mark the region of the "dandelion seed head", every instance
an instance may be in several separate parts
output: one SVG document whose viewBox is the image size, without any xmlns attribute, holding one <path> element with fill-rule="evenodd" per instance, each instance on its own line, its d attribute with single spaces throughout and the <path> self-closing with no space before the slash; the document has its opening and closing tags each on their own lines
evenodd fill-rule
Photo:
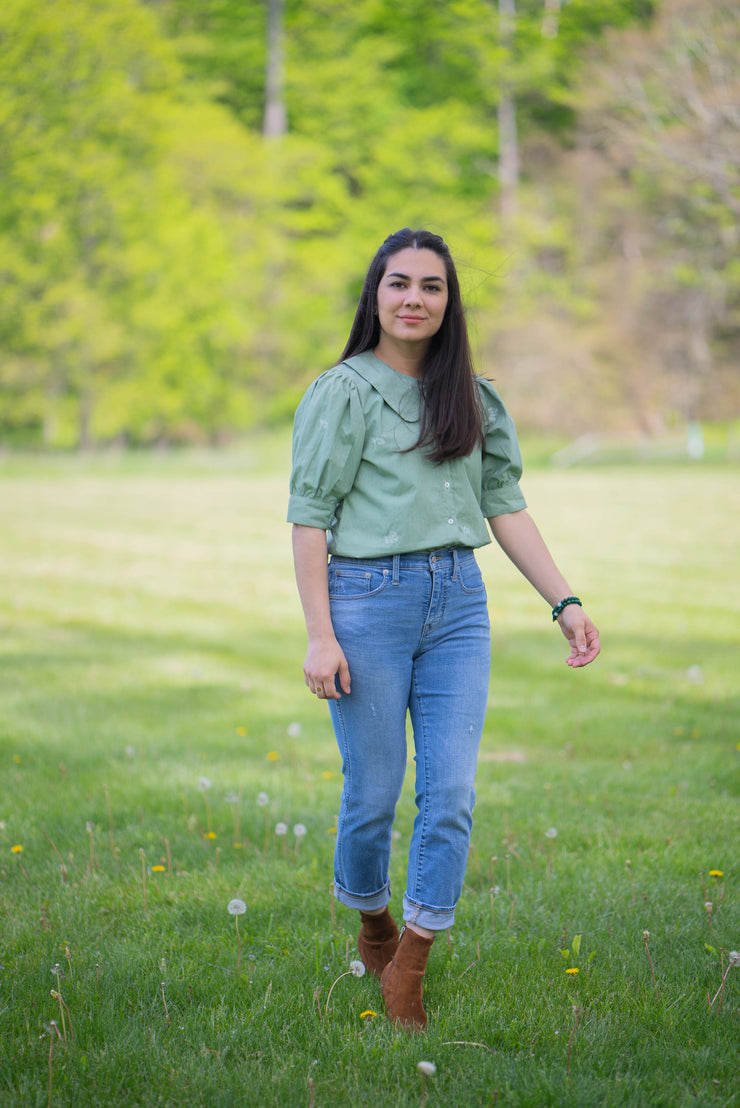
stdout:
<svg viewBox="0 0 740 1108">
<path fill-rule="evenodd" d="M 208 777 L 204 776 L 200 776 L 198 782 L 198 789 L 203 792 L 206 792 L 211 789 L 212 785 L 211 781 Z"/>
<path fill-rule="evenodd" d="M 302 727 L 300 723 L 296 721 L 289 723 L 287 728 L 287 732 L 288 736 L 292 738 L 299 738 L 302 732 Z"/>
<path fill-rule="evenodd" d="M 225 802 L 231 805 L 235 805 L 239 803 L 239 798 L 238 794 L 233 791 L 229 791 L 225 797 Z"/>
<path fill-rule="evenodd" d="M 704 902 L 704 906 L 706 912 L 711 912 L 713 907 L 712 901 L 708 900 Z"/>
<path fill-rule="evenodd" d="M 420 1061 L 416 1064 L 418 1069 L 424 1076 L 433 1076 L 436 1072 L 436 1065 L 429 1061 Z"/>
<path fill-rule="evenodd" d="M 288 830 L 288 825 L 284 822 L 278 822 L 275 827 L 275 834 L 282 837 L 286 835 Z"/>
<path fill-rule="evenodd" d="M 305 825 L 301 823 L 296 823 L 293 828 L 293 832 L 296 838 L 300 839 L 307 834 L 307 829 Z"/>
<path fill-rule="evenodd" d="M 246 903 L 241 898 L 234 898 L 228 903 L 227 908 L 228 913 L 234 916 L 237 916 L 245 913 L 247 909 Z"/>
<path fill-rule="evenodd" d="M 366 969 L 365 964 L 360 960 L 352 960 L 349 965 L 349 969 L 354 976 L 360 978 L 365 975 Z"/>
<path fill-rule="evenodd" d="M 257 794 L 257 805 L 260 807 L 266 807 L 269 803 L 269 796 L 266 792 L 262 791 Z"/>
<path fill-rule="evenodd" d="M 551 839 L 556 838 L 558 834 L 558 830 L 554 827 L 550 827 L 550 828 L 546 830 L 544 834 L 546 838 Z"/>
<path fill-rule="evenodd" d="M 87 821 L 86 824 L 86 830 L 88 834 L 92 834 L 94 830 L 94 823 L 91 821 Z"/>
<path fill-rule="evenodd" d="M 729 966 L 734 967 L 740 966 L 740 952 L 736 951 L 729 951 Z"/>
<path fill-rule="evenodd" d="M 646 941 L 650 938 L 650 934 L 649 930 L 643 930 L 642 935 L 643 940 Z"/>
<path fill-rule="evenodd" d="M 125 754 L 127 758 L 132 759 L 136 756 L 136 748 L 128 743 L 125 747 Z"/>
</svg>

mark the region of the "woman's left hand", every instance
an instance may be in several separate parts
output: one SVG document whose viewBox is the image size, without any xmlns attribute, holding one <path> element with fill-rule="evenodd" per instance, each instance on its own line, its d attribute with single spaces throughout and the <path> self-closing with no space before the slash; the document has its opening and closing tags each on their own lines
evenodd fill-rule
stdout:
<svg viewBox="0 0 740 1108">
<path fill-rule="evenodd" d="M 585 612 L 577 604 L 571 604 L 564 608 L 557 620 L 562 632 L 571 645 L 571 652 L 566 664 L 574 668 L 580 668 L 592 662 L 600 652 L 600 643 L 598 630 Z"/>
</svg>

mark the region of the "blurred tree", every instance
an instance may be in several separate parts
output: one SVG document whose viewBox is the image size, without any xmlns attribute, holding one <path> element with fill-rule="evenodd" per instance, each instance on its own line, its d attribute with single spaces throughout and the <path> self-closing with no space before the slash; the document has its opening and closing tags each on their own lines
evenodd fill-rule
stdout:
<svg viewBox="0 0 740 1108">
<path fill-rule="evenodd" d="M 38 427 L 46 443 L 84 444 L 123 435 L 136 442 L 176 436 L 219 419 L 245 424 L 245 403 L 227 395 L 212 368 L 224 360 L 230 343 L 223 341 L 221 294 L 228 264 L 220 223 L 193 206 L 168 157 L 169 134 L 183 123 L 174 96 L 181 72 L 169 46 L 158 38 L 151 17 L 131 0 L 51 0 L 41 7 L 30 0 L 9 0 L 0 11 L 0 141 L 5 169 L 5 186 L 0 197 L 0 341 L 7 355 L 0 364 L 0 381 L 6 393 L 2 419 L 6 427 Z"/>
<path fill-rule="evenodd" d="M 740 268 L 738 264 L 740 206 L 740 10 L 735 3 L 707 3 L 700 0 L 667 0 L 649 35 L 622 34 L 611 46 L 607 64 L 592 74 L 592 106 L 586 118 L 591 142 L 606 160 L 621 183 L 619 203 L 606 209 L 629 269 L 628 287 L 637 288 L 628 328 L 643 341 L 662 409 L 671 409 L 687 419 L 726 414 L 729 397 L 740 403 L 740 389 L 735 367 L 740 356 Z"/>
</svg>

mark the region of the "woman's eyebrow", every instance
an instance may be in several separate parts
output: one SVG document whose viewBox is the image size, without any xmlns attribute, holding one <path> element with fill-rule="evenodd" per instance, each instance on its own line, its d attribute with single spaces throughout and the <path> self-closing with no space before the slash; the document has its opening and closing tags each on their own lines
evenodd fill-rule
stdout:
<svg viewBox="0 0 740 1108">
<path fill-rule="evenodd" d="M 437 275 L 423 277 L 421 280 L 424 282 L 430 282 L 435 281 L 444 284 L 446 283 L 444 277 Z M 411 279 L 408 275 L 398 272 L 386 273 L 385 278 L 399 278 L 408 281 Z"/>
</svg>

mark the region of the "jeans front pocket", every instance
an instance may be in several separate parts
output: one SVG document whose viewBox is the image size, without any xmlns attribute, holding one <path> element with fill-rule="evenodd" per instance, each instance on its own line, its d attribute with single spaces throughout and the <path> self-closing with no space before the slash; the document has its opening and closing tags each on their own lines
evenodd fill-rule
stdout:
<svg viewBox="0 0 740 1108">
<path fill-rule="evenodd" d="M 458 576 L 461 588 L 463 592 L 471 594 L 485 593 L 485 586 L 479 566 L 474 557 L 461 559 L 458 565 Z"/>
<path fill-rule="evenodd" d="M 390 572 L 387 568 L 381 569 L 366 563 L 353 564 L 339 563 L 332 561 L 329 565 L 329 597 L 333 601 L 365 599 L 376 595 L 384 590 L 390 579 Z"/>
</svg>

